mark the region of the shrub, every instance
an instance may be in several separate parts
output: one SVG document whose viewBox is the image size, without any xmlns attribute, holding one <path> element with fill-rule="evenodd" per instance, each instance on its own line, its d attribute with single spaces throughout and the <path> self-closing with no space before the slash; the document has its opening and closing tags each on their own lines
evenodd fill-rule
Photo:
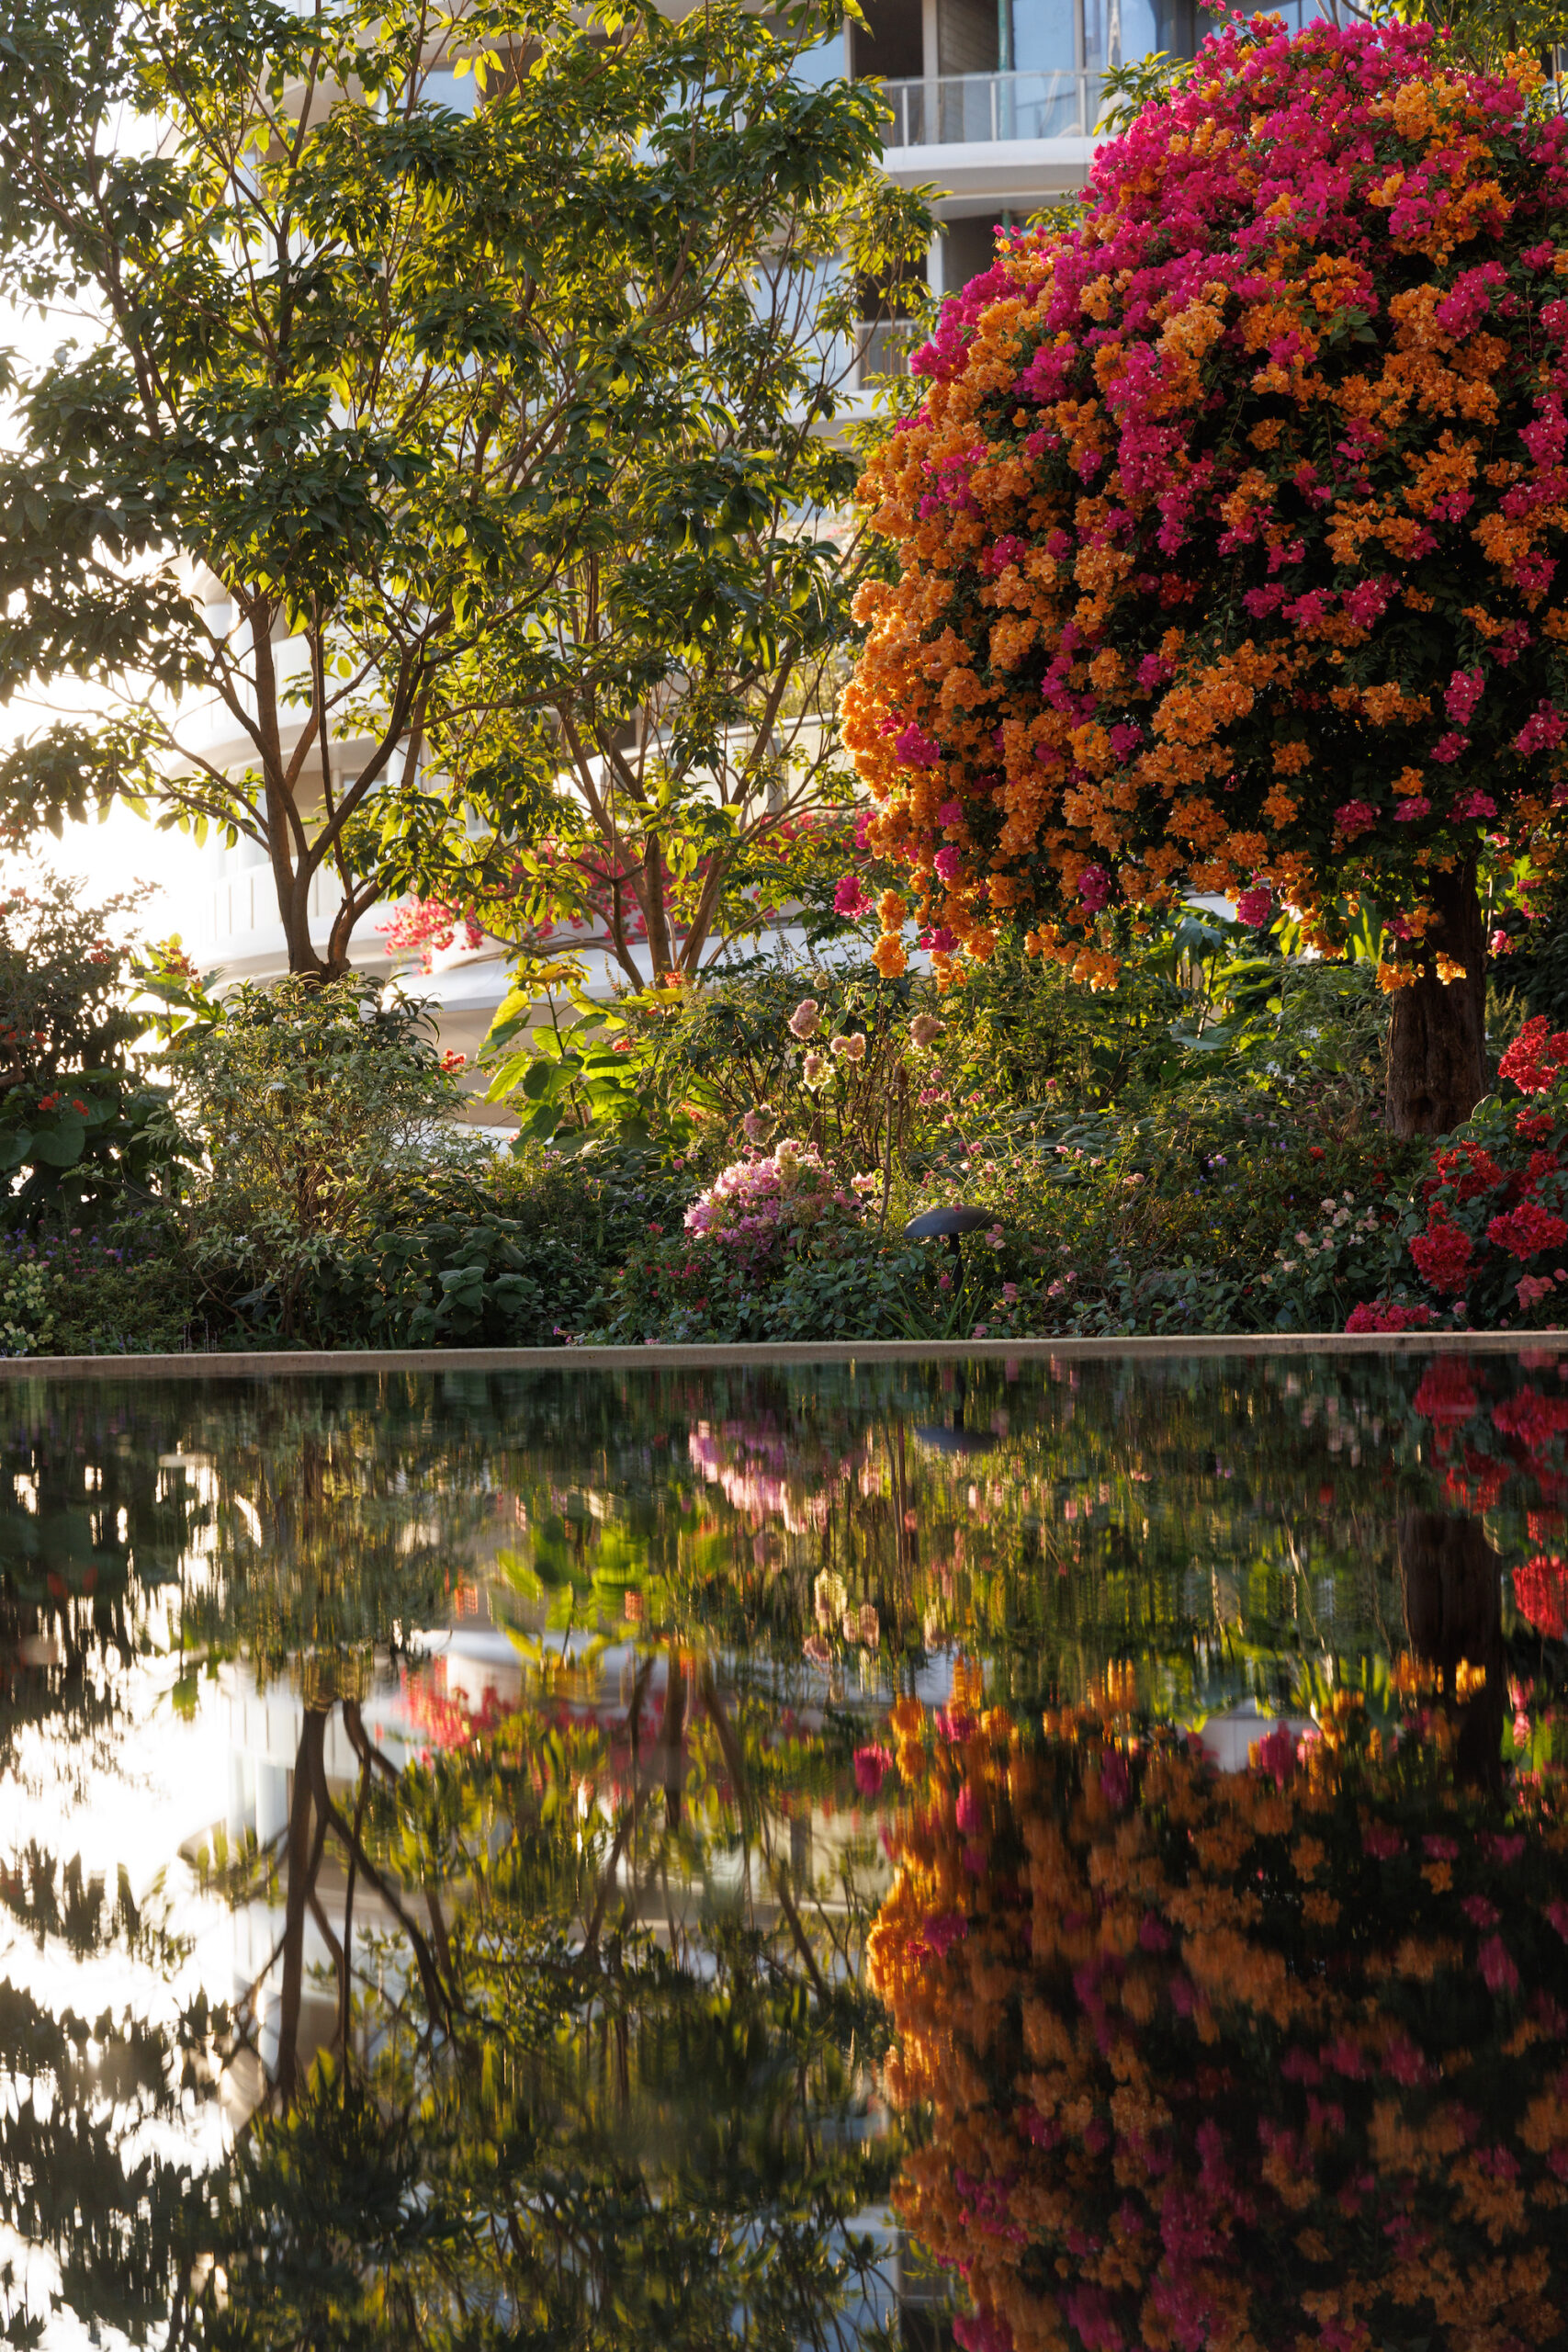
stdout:
<svg viewBox="0 0 1568 2352">
<path fill-rule="evenodd" d="M 130 1046 L 146 1025 L 124 1001 L 129 954 L 107 935 L 116 919 L 135 902 L 122 897 L 99 905 L 80 905 L 76 885 L 56 876 L 38 876 L 13 886 L 0 900 L 0 1176 L 9 1181 L 5 1222 L 35 1229 L 41 1221 L 68 1222 L 109 1209 L 126 1193 L 144 1199 L 169 1183 L 180 1145 L 164 1093 L 141 1075 Z"/>
<path fill-rule="evenodd" d="M 753 1270 L 801 1243 L 813 1228 L 853 1214 L 851 1196 L 838 1186 L 816 1149 L 784 1140 L 771 1156 L 751 1155 L 722 1170 L 685 1213 L 683 1223 L 694 1245 L 704 1244 L 729 1251 L 741 1265 Z"/>
<path fill-rule="evenodd" d="M 1421 1153 L 1384 1138 L 1370 1170 L 1365 1130 L 1353 1091 L 1347 1099 L 1335 1086 L 1238 1086 L 1229 1081 L 1170 1090 L 1134 1117 L 1063 1113 L 1017 1147 L 988 1150 L 983 1138 L 948 1154 L 899 1204 L 898 1213 L 954 1196 L 995 1211 L 1000 1234 L 994 1252 L 978 1240 L 966 1245 L 965 1335 L 982 1326 L 987 1335 L 1338 1328 L 1347 1310 L 1382 1284 L 1399 1235 L 1399 1182 Z"/>
<path fill-rule="evenodd" d="M 90 1355 L 170 1352 L 223 1343 L 223 1333 L 213 1329 L 203 1308 L 202 1287 L 194 1268 L 183 1218 L 175 1209 L 154 1205 L 134 1209 L 103 1227 L 44 1238 L 53 1286 L 52 1353 Z"/>
<path fill-rule="evenodd" d="M 780 961 L 711 981 L 684 999 L 677 1013 L 659 1027 L 649 1057 L 650 1086 L 668 1114 L 685 1112 L 696 1121 L 698 1163 L 716 1168 L 744 1136 L 761 1142 L 780 1132 L 799 1137 L 843 1173 L 876 1164 L 907 1143 L 915 1127 L 908 1021 L 925 997 L 910 978 L 884 981 L 867 963 L 849 961 L 829 968 Z"/>
<path fill-rule="evenodd" d="M 0 1353 L 10 1355 L 88 1355 L 163 1352 L 222 1342 L 201 1316 L 199 1283 L 191 1266 L 184 1224 L 177 1209 L 155 1204 L 134 1206 L 103 1227 L 18 1234 L 0 1241 Z"/>
<path fill-rule="evenodd" d="M 334 1347 L 558 1344 L 576 1331 L 588 1306 L 653 1215 L 677 1223 L 690 1187 L 664 1176 L 642 1153 L 593 1145 L 571 1157 L 548 1148 L 412 1183 L 391 1202 L 387 1223 L 350 1236 L 318 1235 L 296 1246 L 286 1265 L 295 1290 L 286 1298 L 269 1242 L 241 1235 L 204 1240 L 197 1251 L 209 1310 L 238 1344 Z"/>
<path fill-rule="evenodd" d="M 1420 1205 L 1404 1219 L 1408 1255 L 1399 1266 L 1398 1295 L 1379 1298 L 1353 1328 L 1389 1329 L 1388 1316 L 1398 1309 L 1484 1328 L 1553 1328 L 1568 1304 L 1568 1032 L 1552 1032 L 1544 1014 L 1527 1022 L 1500 1061 L 1499 1075 L 1514 1091 L 1509 1099 L 1491 1095 L 1435 1154 L 1418 1189 Z"/>
<path fill-rule="evenodd" d="M 30 1242 L 0 1243 L 0 1353 L 10 1358 L 48 1352 L 54 1336 L 57 1283 L 48 1261 Z"/>
<path fill-rule="evenodd" d="M 699 1341 L 755 1341 L 924 1336 L 943 1327 L 928 1250 L 846 1225 L 826 1225 L 800 1237 L 768 1267 L 753 1269 L 720 1245 L 651 1232 L 631 1250 L 610 1286 L 589 1305 L 581 1338 L 593 1344 Z"/>
<path fill-rule="evenodd" d="M 178 1035 L 171 1047 L 184 1102 L 206 1148 L 206 1164 L 197 1180 L 192 1261 L 214 1292 L 243 1312 L 261 1309 L 278 1336 L 290 1340 L 321 1313 L 308 1296 L 343 1265 L 356 1265 L 414 1213 L 427 1213 L 430 1184 L 476 1168 L 485 1147 L 451 1125 L 463 1101 L 434 1043 L 434 1023 L 424 1009 L 357 976 L 322 983 L 294 976 L 265 989 L 247 983 Z"/>
</svg>

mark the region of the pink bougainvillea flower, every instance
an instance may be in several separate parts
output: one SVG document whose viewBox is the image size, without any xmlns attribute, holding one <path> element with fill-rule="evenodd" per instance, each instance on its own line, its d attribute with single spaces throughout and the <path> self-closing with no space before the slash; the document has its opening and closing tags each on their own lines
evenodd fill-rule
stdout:
<svg viewBox="0 0 1568 2352">
<path fill-rule="evenodd" d="M 1497 1996 L 1511 1995 L 1518 1990 L 1520 1980 L 1518 1969 L 1500 1938 L 1493 1935 L 1482 1944 L 1477 1954 L 1477 1963 L 1483 1980 L 1491 1991 Z"/>
</svg>

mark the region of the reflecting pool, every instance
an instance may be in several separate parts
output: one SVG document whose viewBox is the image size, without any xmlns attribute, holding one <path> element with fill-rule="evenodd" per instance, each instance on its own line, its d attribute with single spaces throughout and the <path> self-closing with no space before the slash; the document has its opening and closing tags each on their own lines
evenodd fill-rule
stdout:
<svg viewBox="0 0 1568 2352">
<path fill-rule="evenodd" d="M 1194 2352 L 1211 2346 L 1505 2352 L 1568 2336 L 1568 1352 L 1303 1357 L 129 1381 L 0 1385 L 0 2341 L 281 2347 L 968 2346 L 968 2352 Z"/>
</svg>

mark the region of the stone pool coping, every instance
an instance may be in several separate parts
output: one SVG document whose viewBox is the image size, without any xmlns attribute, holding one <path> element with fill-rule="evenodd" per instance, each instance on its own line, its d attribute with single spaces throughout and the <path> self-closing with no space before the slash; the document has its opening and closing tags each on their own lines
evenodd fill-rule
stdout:
<svg viewBox="0 0 1568 2352">
<path fill-rule="evenodd" d="M 615 1372 L 639 1368 L 699 1370 L 836 1363 L 893 1364 L 929 1362 L 1066 1363 L 1227 1358 L 1538 1352 L 1551 1357 L 1568 1352 L 1568 1329 L 1532 1332 L 1299 1333 L 922 1341 L 839 1341 L 553 1348 L 461 1348 L 378 1351 L 273 1351 L 0 1358 L 0 1383 L 39 1378 L 242 1379 L 293 1374 L 420 1372 Z"/>
</svg>

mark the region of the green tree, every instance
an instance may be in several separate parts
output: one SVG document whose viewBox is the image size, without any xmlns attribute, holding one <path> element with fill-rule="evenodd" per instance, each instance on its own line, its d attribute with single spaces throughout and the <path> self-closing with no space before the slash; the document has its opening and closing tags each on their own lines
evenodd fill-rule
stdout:
<svg viewBox="0 0 1568 2352">
<path fill-rule="evenodd" d="M 21 0 L 0 51 L 0 290 L 25 301 L 85 307 L 101 328 L 29 376 L 9 372 L 21 435 L 0 469 L 0 699 L 28 679 L 86 681 L 104 715 L 60 721 L 8 754 L 0 779 L 10 806 L 32 822 L 121 795 L 170 823 L 257 842 L 270 865 L 293 971 L 340 974 L 367 906 L 473 804 L 497 818 L 510 857 L 555 811 L 563 740 L 537 718 L 560 675 L 592 674 L 568 700 L 573 729 L 615 732 L 646 688 L 662 615 L 689 614 L 659 683 L 694 669 L 691 728 L 722 730 L 729 705 L 704 685 L 693 648 L 705 626 L 743 640 L 755 681 L 786 616 L 810 654 L 833 634 L 826 546 L 783 523 L 783 500 L 831 492 L 840 475 L 809 436 L 806 361 L 755 288 L 766 254 L 784 289 L 820 263 L 840 226 L 874 252 L 892 198 L 872 198 L 875 97 L 844 85 L 811 91 L 788 75 L 798 41 L 731 4 L 669 21 L 654 8 L 349 4 L 300 14 L 272 0 L 176 0 L 173 6 Z M 754 442 L 805 387 L 793 458 Z M 641 572 L 610 556 L 631 517 L 659 542 Z M 330 884 L 338 899 L 324 952 L 310 941 L 310 900 Z M 658 569 L 670 549 L 691 547 L 676 579 Z M 119 135 L 133 121 L 158 125 L 155 141 Z"/>
</svg>

